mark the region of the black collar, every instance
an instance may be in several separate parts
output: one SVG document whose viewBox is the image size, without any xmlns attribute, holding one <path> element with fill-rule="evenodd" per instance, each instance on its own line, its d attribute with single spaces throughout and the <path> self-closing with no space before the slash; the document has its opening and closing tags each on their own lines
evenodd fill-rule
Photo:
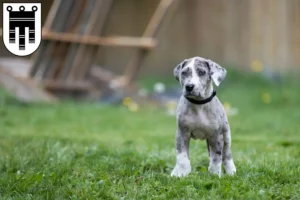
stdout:
<svg viewBox="0 0 300 200">
<path fill-rule="evenodd" d="M 206 99 L 202 100 L 197 100 L 192 98 L 186 97 L 185 98 L 190 102 L 194 104 L 205 104 L 211 101 L 216 94 L 216 91 L 214 90 L 211 96 Z"/>
</svg>

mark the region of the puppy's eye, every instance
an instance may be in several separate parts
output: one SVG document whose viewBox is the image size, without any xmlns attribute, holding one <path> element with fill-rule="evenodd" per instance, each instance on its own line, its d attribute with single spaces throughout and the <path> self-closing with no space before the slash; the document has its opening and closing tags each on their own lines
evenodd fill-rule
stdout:
<svg viewBox="0 0 300 200">
<path fill-rule="evenodd" d="M 186 76 L 187 76 L 190 70 L 191 69 L 187 68 L 183 70 L 182 69 L 181 75 Z"/>
<path fill-rule="evenodd" d="M 186 71 L 182 71 L 181 75 L 182 74 L 184 76 L 186 76 L 188 72 Z"/>
<path fill-rule="evenodd" d="M 201 76 L 205 75 L 206 73 L 206 71 L 202 70 L 197 70 L 198 75 Z"/>
</svg>

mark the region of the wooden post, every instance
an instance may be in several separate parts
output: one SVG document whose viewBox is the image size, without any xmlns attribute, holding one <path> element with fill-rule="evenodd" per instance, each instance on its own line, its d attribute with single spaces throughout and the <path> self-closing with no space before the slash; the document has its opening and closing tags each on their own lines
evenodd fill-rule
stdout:
<svg viewBox="0 0 300 200">
<path fill-rule="evenodd" d="M 99 10 L 103 1 L 95 1 L 95 3 L 89 2 L 90 4 L 88 8 L 85 12 L 85 17 L 82 19 L 85 20 L 81 22 L 81 25 L 84 26 L 83 35 L 90 35 L 93 29 L 96 25 L 96 23 L 100 14 Z M 80 65 L 82 59 L 86 59 L 82 57 L 84 57 L 85 47 L 87 47 L 83 44 L 79 44 L 75 46 L 77 47 L 72 49 L 76 50 L 72 56 L 73 56 L 72 62 L 70 62 L 69 66 L 65 66 L 70 68 L 70 70 L 66 78 L 68 82 L 69 81 L 76 80 L 76 76 L 75 78 L 76 73 L 81 66 Z"/>
<path fill-rule="evenodd" d="M 36 75 L 38 69 L 40 66 L 41 59 L 43 59 L 43 55 L 45 50 L 45 46 L 47 45 L 47 41 L 45 41 L 46 44 L 42 41 L 40 45 L 39 49 L 34 55 L 32 58 L 33 62 L 33 66 L 31 68 L 30 73 L 30 77 L 32 77 Z M 45 26 L 46 30 L 50 29 L 53 23 L 55 17 L 58 11 L 61 4 L 62 0 L 54 0 L 45 23 Z"/>
<path fill-rule="evenodd" d="M 69 45 L 67 44 L 61 44 L 60 42 L 56 41 L 50 41 L 45 44 L 48 44 L 46 48 L 48 50 L 44 51 L 48 53 L 49 54 L 43 54 L 44 58 L 43 58 L 41 66 L 44 66 L 44 68 L 40 67 L 40 71 L 36 77 L 38 80 L 51 79 L 49 75 L 51 72 L 56 70 L 58 66 L 60 61 L 59 57 L 63 58 L 64 51 L 65 47 L 65 45 Z M 70 28 L 70 22 L 73 21 L 75 9 L 76 8 L 78 4 L 82 3 L 82 1 L 63 1 L 60 10 L 55 19 L 51 28 L 51 30 L 53 30 L 61 32 L 68 32 Z"/>
<path fill-rule="evenodd" d="M 98 46 L 85 45 L 81 45 L 79 48 L 74 64 L 77 65 L 77 70 L 75 74 L 76 79 L 81 80 L 85 79 L 87 73 L 90 68 L 92 63 L 95 59 L 96 54 L 100 47 Z M 107 0 L 102 2 L 101 6 L 100 4 L 98 11 L 99 9 L 98 15 L 91 19 L 93 21 L 88 25 L 90 25 L 89 29 L 87 33 L 100 36 L 103 30 L 108 14 L 113 2 L 113 0 Z"/>
<path fill-rule="evenodd" d="M 146 28 L 145 32 L 143 33 L 143 37 L 155 37 L 165 15 L 166 15 L 169 8 L 175 1 L 176 0 L 161 0 L 149 23 Z M 133 57 L 129 63 L 126 68 L 124 77 L 122 77 L 121 81 L 121 85 L 125 86 L 132 82 L 132 80 L 136 77 L 137 73 L 141 66 L 148 52 L 147 50 L 143 49 L 139 49 Z"/>
<path fill-rule="evenodd" d="M 44 74 L 43 79 L 57 79 L 57 77 L 61 72 L 64 67 L 64 60 L 70 46 L 70 43 L 60 42 L 62 41 L 57 40 L 56 44 L 57 44 L 54 52 L 53 53 L 53 57 L 50 61 L 49 67 L 47 69 Z M 76 25 L 80 19 L 82 15 L 82 11 L 84 10 L 85 6 L 85 1 L 75 1 L 74 3 L 74 7 L 70 13 L 68 18 L 65 24 L 67 25 L 63 28 L 65 28 L 65 32 L 71 32 L 75 30 L 76 29 Z M 49 33 L 51 32 L 45 32 L 47 33 L 45 34 Z"/>
</svg>

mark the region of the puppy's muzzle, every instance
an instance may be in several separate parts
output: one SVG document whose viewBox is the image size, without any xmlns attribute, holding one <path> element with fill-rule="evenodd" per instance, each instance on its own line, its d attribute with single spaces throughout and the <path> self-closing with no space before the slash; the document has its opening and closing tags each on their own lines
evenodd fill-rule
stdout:
<svg viewBox="0 0 300 200">
<path fill-rule="evenodd" d="M 189 92 L 193 91 L 195 85 L 193 84 L 186 84 L 185 87 L 186 91 Z"/>
</svg>

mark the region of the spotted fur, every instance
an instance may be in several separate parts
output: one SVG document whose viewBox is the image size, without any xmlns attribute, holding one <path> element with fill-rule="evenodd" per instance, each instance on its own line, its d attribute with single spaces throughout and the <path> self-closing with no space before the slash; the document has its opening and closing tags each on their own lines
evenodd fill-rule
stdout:
<svg viewBox="0 0 300 200">
<path fill-rule="evenodd" d="M 223 162 L 226 174 L 234 175 L 236 171 L 231 151 L 231 136 L 229 123 L 224 109 L 221 103 L 217 97 L 215 97 L 208 103 L 201 105 L 197 105 L 190 102 L 185 98 L 187 97 L 202 100 L 207 98 L 213 93 L 213 83 L 218 86 L 224 79 L 226 75 L 226 70 L 213 61 L 199 57 L 195 57 L 185 60 L 174 69 L 174 75 L 182 87 L 182 95 L 180 98 L 177 109 L 176 154 L 176 164 L 171 174 L 173 176 L 179 177 L 188 175 L 191 171 L 191 167 L 189 157 L 189 148 L 190 138 L 195 139 L 206 140 L 207 144 L 208 153 L 210 160 L 208 170 L 212 173 L 221 176 L 221 167 Z M 186 86 L 193 86 L 192 90 Z"/>
</svg>

